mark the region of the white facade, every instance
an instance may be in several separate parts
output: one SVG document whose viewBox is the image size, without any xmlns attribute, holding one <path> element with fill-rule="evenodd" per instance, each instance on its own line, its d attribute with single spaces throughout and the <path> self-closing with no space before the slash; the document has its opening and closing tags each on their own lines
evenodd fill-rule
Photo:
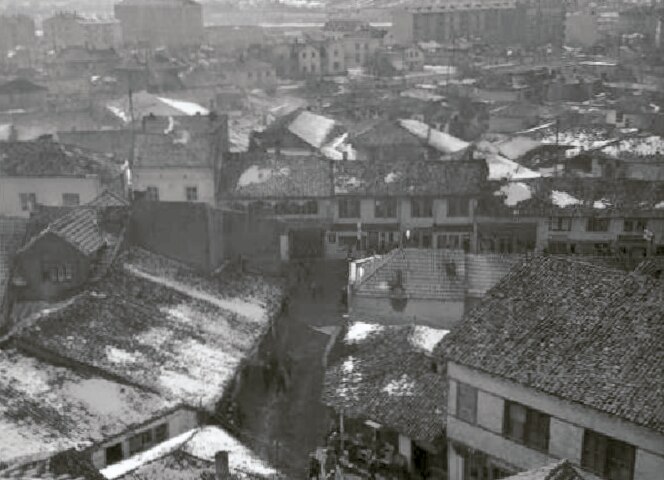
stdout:
<svg viewBox="0 0 664 480">
<path fill-rule="evenodd" d="M 25 199 L 32 195 L 37 204 L 48 206 L 62 206 L 67 204 L 65 199 L 72 199 L 77 194 L 80 205 L 88 203 L 101 194 L 103 189 L 99 177 L 95 175 L 84 177 L 0 177 L 0 215 L 26 217 L 30 216 L 30 207 L 26 208 Z"/>
<path fill-rule="evenodd" d="M 132 181 L 134 190 L 143 192 L 156 187 L 159 197 L 152 200 L 167 201 L 193 201 L 206 203 L 215 206 L 215 189 L 214 172 L 212 168 L 195 167 L 187 168 L 152 168 L 136 167 L 132 173 Z M 194 187 L 196 192 L 195 199 L 192 195 Z"/>
</svg>

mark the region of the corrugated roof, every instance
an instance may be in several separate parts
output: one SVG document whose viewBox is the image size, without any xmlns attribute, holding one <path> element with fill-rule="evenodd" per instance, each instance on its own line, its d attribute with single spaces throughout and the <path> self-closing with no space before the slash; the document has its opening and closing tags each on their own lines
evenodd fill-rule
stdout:
<svg viewBox="0 0 664 480">
<path fill-rule="evenodd" d="M 661 387 L 664 383 L 664 323 L 661 294 L 664 283 L 649 277 L 624 273 L 568 258 L 539 257 L 515 269 L 492 289 L 481 303 L 447 336 L 438 352 L 455 362 L 585 406 L 660 432 L 664 432 L 664 392 Z"/>
</svg>

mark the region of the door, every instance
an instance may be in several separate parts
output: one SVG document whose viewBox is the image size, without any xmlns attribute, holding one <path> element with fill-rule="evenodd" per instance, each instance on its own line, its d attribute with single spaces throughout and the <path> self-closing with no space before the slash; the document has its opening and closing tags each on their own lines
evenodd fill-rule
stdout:
<svg viewBox="0 0 664 480">
<path fill-rule="evenodd" d="M 106 448 L 106 465 L 111 465 L 119 462 L 123 459 L 122 446 L 121 442 Z"/>
<path fill-rule="evenodd" d="M 323 256 L 323 247 L 324 231 L 319 228 L 312 228 L 310 229 L 305 229 L 291 230 L 289 234 L 290 238 L 289 240 L 290 250 L 290 258 L 318 258 Z"/>
</svg>

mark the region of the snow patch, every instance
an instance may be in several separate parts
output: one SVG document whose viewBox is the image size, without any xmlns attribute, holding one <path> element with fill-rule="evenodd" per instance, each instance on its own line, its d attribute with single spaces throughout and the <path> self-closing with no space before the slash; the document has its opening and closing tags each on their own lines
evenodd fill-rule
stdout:
<svg viewBox="0 0 664 480">
<path fill-rule="evenodd" d="M 113 363 L 127 364 L 128 363 L 135 363 L 137 360 L 137 354 L 128 352 L 124 350 L 107 345 L 105 349 L 106 356 L 109 361 Z"/>
<path fill-rule="evenodd" d="M 522 182 L 511 182 L 502 186 L 496 195 L 504 195 L 505 199 L 504 202 L 506 206 L 512 207 L 523 201 L 529 200 L 532 196 L 531 188 L 526 184 Z"/>
<path fill-rule="evenodd" d="M 399 120 L 400 125 L 409 132 L 422 140 L 426 140 L 429 145 L 442 153 L 455 153 L 468 148 L 470 144 L 460 139 L 448 134 L 432 128 L 428 125 L 417 120 L 409 119 Z"/>
<path fill-rule="evenodd" d="M 381 325 L 375 324 L 371 324 L 359 322 L 351 324 L 346 335 L 346 342 L 350 343 L 364 340 L 374 333 L 382 331 L 384 327 Z"/>
<path fill-rule="evenodd" d="M 188 116 L 201 115 L 208 115 L 209 111 L 205 108 L 195 103 L 186 101 L 172 99 L 164 97 L 156 97 L 161 101 L 167 105 L 178 110 L 184 114 Z"/>
<path fill-rule="evenodd" d="M 287 167 L 276 170 L 265 168 L 260 168 L 255 165 L 253 165 L 243 172 L 238 181 L 237 185 L 239 188 L 246 187 L 250 185 L 263 183 L 269 181 L 274 176 L 289 176 L 291 172 Z"/>
<path fill-rule="evenodd" d="M 384 181 L 388 184 L 393 183 L 398 179 L 399 175 L 398 173 L 394 172 L 390 172 L 390 173 L 386 175 Z"/>
<path fill-rule="evenodd" d="M 656 204 L 654 208 L 657 209 L 664 209 L 664 201 L 661 201 Z"/>
<path fill-rule="evenodd" d="M 555 205 L 561 208 L 564 208 L 570 206 L 578 205 L 582 204 L 582 202 L 569 194 L 565 192 L 557 191 L 553 190 L 551 194 L 551 199 L 554 204 Z"/>
<path fill-rule="evenodd" d="M 383 388 L 383 392 L 384 392 L 391 396 L 414 396 L 415 381 L 409 379 L 408 375 L 403 374 L 400 378 L 392 380 Z"/>
<path fill-rule="evenodd" d="M 413 345 L 430 353 L 434 350 L 435 346 L 449 333 L 449 330 L 437 329 L 425 326 L 418 326 L 420 325 L 414 327 L 414 331 L 411 335 L 410 341 Z"/>
<path fill-rule="evenodd" d="M 596 200 L 593 204 L 593 208 L 598 209 L 606 209 L 606 208 L 611 206 L 611 205 L 608 200 L 604 199 Z"/>
</svg>

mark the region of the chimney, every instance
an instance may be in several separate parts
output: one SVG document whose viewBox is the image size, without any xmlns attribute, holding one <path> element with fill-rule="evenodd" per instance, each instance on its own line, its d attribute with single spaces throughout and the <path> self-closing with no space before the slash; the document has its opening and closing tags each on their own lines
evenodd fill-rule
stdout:
<svg viewBox="0 0 664 480">
<path fill-rule="evenodd" d="M 228 451 L 219 451 L 215 453 L 215 480 L 231 480 L 229 465 Z"/>
</svg>

